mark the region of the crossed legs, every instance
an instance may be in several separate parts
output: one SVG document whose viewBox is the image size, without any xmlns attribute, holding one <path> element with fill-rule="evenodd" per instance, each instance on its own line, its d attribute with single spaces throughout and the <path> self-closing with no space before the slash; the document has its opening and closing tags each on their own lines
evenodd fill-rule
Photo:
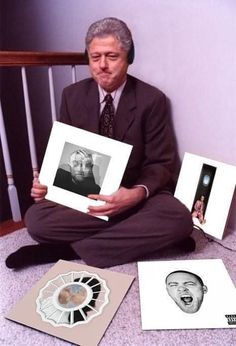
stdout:
<svg viewBox="0 0 236 346">
<path fill-rule="evenodd" d="M 60 258 L 68 259 L 81 258 L 89 265 L 100 267 L 108 267 L 139 260 L 153 254 L 157 255 L 161 249 L 170 247 L 189 237 L 193 228 L 191 214 L 183 205 L 169 193 L 162 193 L 148 199 L 142 204 L 128 212 L 107 221 L 102 220 L 54 203 L 45 200 L 35 204 L 26 212 L 25 221 L 29 233 L 34 240 L 41 244 L 42 250 L 51 246 L 52 258 L 55 251 L 55 261 Z M 67 254 L 63 257 L 63 252 Z"/>
</svg>

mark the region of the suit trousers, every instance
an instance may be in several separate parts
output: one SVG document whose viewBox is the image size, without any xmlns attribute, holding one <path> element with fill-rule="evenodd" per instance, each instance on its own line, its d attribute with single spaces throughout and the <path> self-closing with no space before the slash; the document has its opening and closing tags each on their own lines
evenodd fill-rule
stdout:
<svg viewBox="0 0 236 346">
<path fill-rule="evenodd" d="M 86 264 L 102 268 L 118 265 L 134 261 L 140 260 L 149 256 L 157 256 L 161 249 L 168 248 L 182 241 L 190 235 L 193 229 L 192 218 L 190 213 L 184 205 L 179 201 L 169 192 L 162 192 L 147 199 L 142 203 L 128 211 L 118 216 L 113 217 L 106 221 L 100 219 L 47 200 L 43 200 L 31 206 L 28 210 L 25 216 L 25 223 L 31 237 L 39 243 L 69 243 L 73 249 Z"/>
</svg>

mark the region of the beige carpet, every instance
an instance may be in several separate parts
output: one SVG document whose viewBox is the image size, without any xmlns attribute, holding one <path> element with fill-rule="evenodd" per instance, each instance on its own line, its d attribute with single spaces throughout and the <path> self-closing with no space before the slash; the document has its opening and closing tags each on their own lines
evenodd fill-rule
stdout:
<svg viewBox="0 0 236 346">
<path fill-rule="evenodd" d="M 113 271 L 135 275 L 136 279 L 107 330 L 100 344 L 102 346 L 126 346 L 130 345 L 139 346 L 150 346 L 154 345 L 167 346 L 181 346 L 185 345 L 190 346 L 231 346 L 236 345 L 236 329 L 213 329 L 191 330 L 172 330 L 142 331 L 141 326 L 137 264 L 132 263 L 127 265 L 117 266 L 109 269 Z M 0 290 L 1 294 L 0 303 L 0 345 L 35 346 L 33 345 L 58 346 L 69 345 L 69 342 L 64 341 L 5 319 L 4 316 L 17 301 L 21 299 L 40 278 L 50 269 L 53 264 L 42 265 L 17 271 L 13 271 L 6 268 L 4 261 L 8 254 L 14 251 L 21 246 L 34 243 L 28 235 L 25 229 L 0 238 L 0 250 L 1 254 L 0 269 Z M 236 257 L 235 252 L 229 250 L 214 242 L 209 242 L 200 232 L 195 230 L 193 236 L 197 242 L 197 246 L 195 252 L 187 255 L 174 253 L 170 251 L 161 256 L 159 260 L 188 259 L 202 259 L 221 258 L 225 265 L 234 283 L 236 283 Z M 223 245 L 236 249 L 236 236 L 235 232 L 230 232 L 224 236 Z"/>
</svg>

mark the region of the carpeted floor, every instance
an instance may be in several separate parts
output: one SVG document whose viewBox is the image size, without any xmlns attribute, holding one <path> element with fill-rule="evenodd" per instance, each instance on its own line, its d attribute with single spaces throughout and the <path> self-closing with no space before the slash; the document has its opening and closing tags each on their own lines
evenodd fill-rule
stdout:
<svg viewBox="0 0 236 346">
<path fill-rule="evenodd" d="M 181 345 L 195 346 L 199 345 L 203 346 L 207 345 L 212 346 L 231 346 L 236 345 L 236 329 L 208 329 L 196 330 L 142 331 L 141 324 L 137 269 L 137 263 L 128 264 L 111 268 L 109 270 L 135 275 L 136 279 L 130 289 L 101 341 L 100 346 L 106 346 L 110 345 L 115 346 L 139 346 L 143 345 L 147 346 L 158 345 L 164 346 Z M 1 255 L 0 270 L 0 290 L 1 294 L 0 303 L 0 345 L 6 345 L 29 346 L 37 345 L 58 346 L 69 345 L 69 343 L 5 319 L 4 316 L 17 301 L 21 299 L 40 278 L 51 268 L 52 264 L 43 265 L 16 271 L 9 270 L 5 266 L 5 259 L 9 253 L 14 251 L 21 246 L 34 243 L 28 235 L 25 229 L 0 237 L 0 251 Z M 174 253 L 173 251 L 166 252 L 159 258 L 160 260 L 189 259 L 206 259 L 221 258 L 223 261 L 234 283 L 236 283 L 236 254 L 213 241 L 209 242 L 200 232 L 195 230 L 193 236 L 197 242 L 197 246 L 195 252 L 187 255 Z M 229 232 L 224 236 L 223 245 L 236 249 L 236 236 L 235 232 Z"/>
</svg>

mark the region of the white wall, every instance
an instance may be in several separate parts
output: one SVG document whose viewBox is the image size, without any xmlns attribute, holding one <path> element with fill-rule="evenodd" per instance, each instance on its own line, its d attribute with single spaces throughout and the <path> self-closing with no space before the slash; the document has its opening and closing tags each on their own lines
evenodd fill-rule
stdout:
<svg viewBox="0 0 236 346">
<path fill-rule="evenodd" d="M 136 50 L 135 62 L 130 69 L 131 73 L 161 88 L 169 97 L 172 104 L 173 116 L 178 137 L 179 146 L 181 157 L 186 150 L 218 160 L 236 165 L 236 123 L 235 119 L 236 103 L 235 91 L 236 83 L 236 0 L 230 0 L 111 0 L 47 0 L 49 1 L 35 1 L 34 8 L 37 14 L 36 20 L 43 31 L 40 48 L 48 50 L 84 50 L 84 38 L 88 25 L 95 20 L 107 16 L 116 16 L 126 21 L 133 32 Z"/>
<path fill-rule="evenodd" d="M 108 16 L 115 16 L 126 21 L 133 33 L 136 51 L 135 63 L 130 67 L 130 73 L 162 89 L 171 100 L 173 118 L 181 157 L 187 151 L 227 163 L 236 165 L 236 98 L 235 94 L 236 86 L 236 0 L 79 0 L 48 0 L 27 2 L 17 0 L 26 6 L 22 9 L 21 17 L 18 16 L 18 31 L 27 38 L 28 46 L 32 45 L 32 49 L 84 51 L 84 37 L 89 24 L 98 19 Z M 28 30 L 26 17 L 37 24 L 41 39 L 37 41 L 38 47 L 34 47 L 36 31 Z M 231 225 L 236 228 L 236 214 L 230 220 Z M 80 77 L 88 76 L 88 72 L 86 68 L 81 71 Z"/>
</svg>

